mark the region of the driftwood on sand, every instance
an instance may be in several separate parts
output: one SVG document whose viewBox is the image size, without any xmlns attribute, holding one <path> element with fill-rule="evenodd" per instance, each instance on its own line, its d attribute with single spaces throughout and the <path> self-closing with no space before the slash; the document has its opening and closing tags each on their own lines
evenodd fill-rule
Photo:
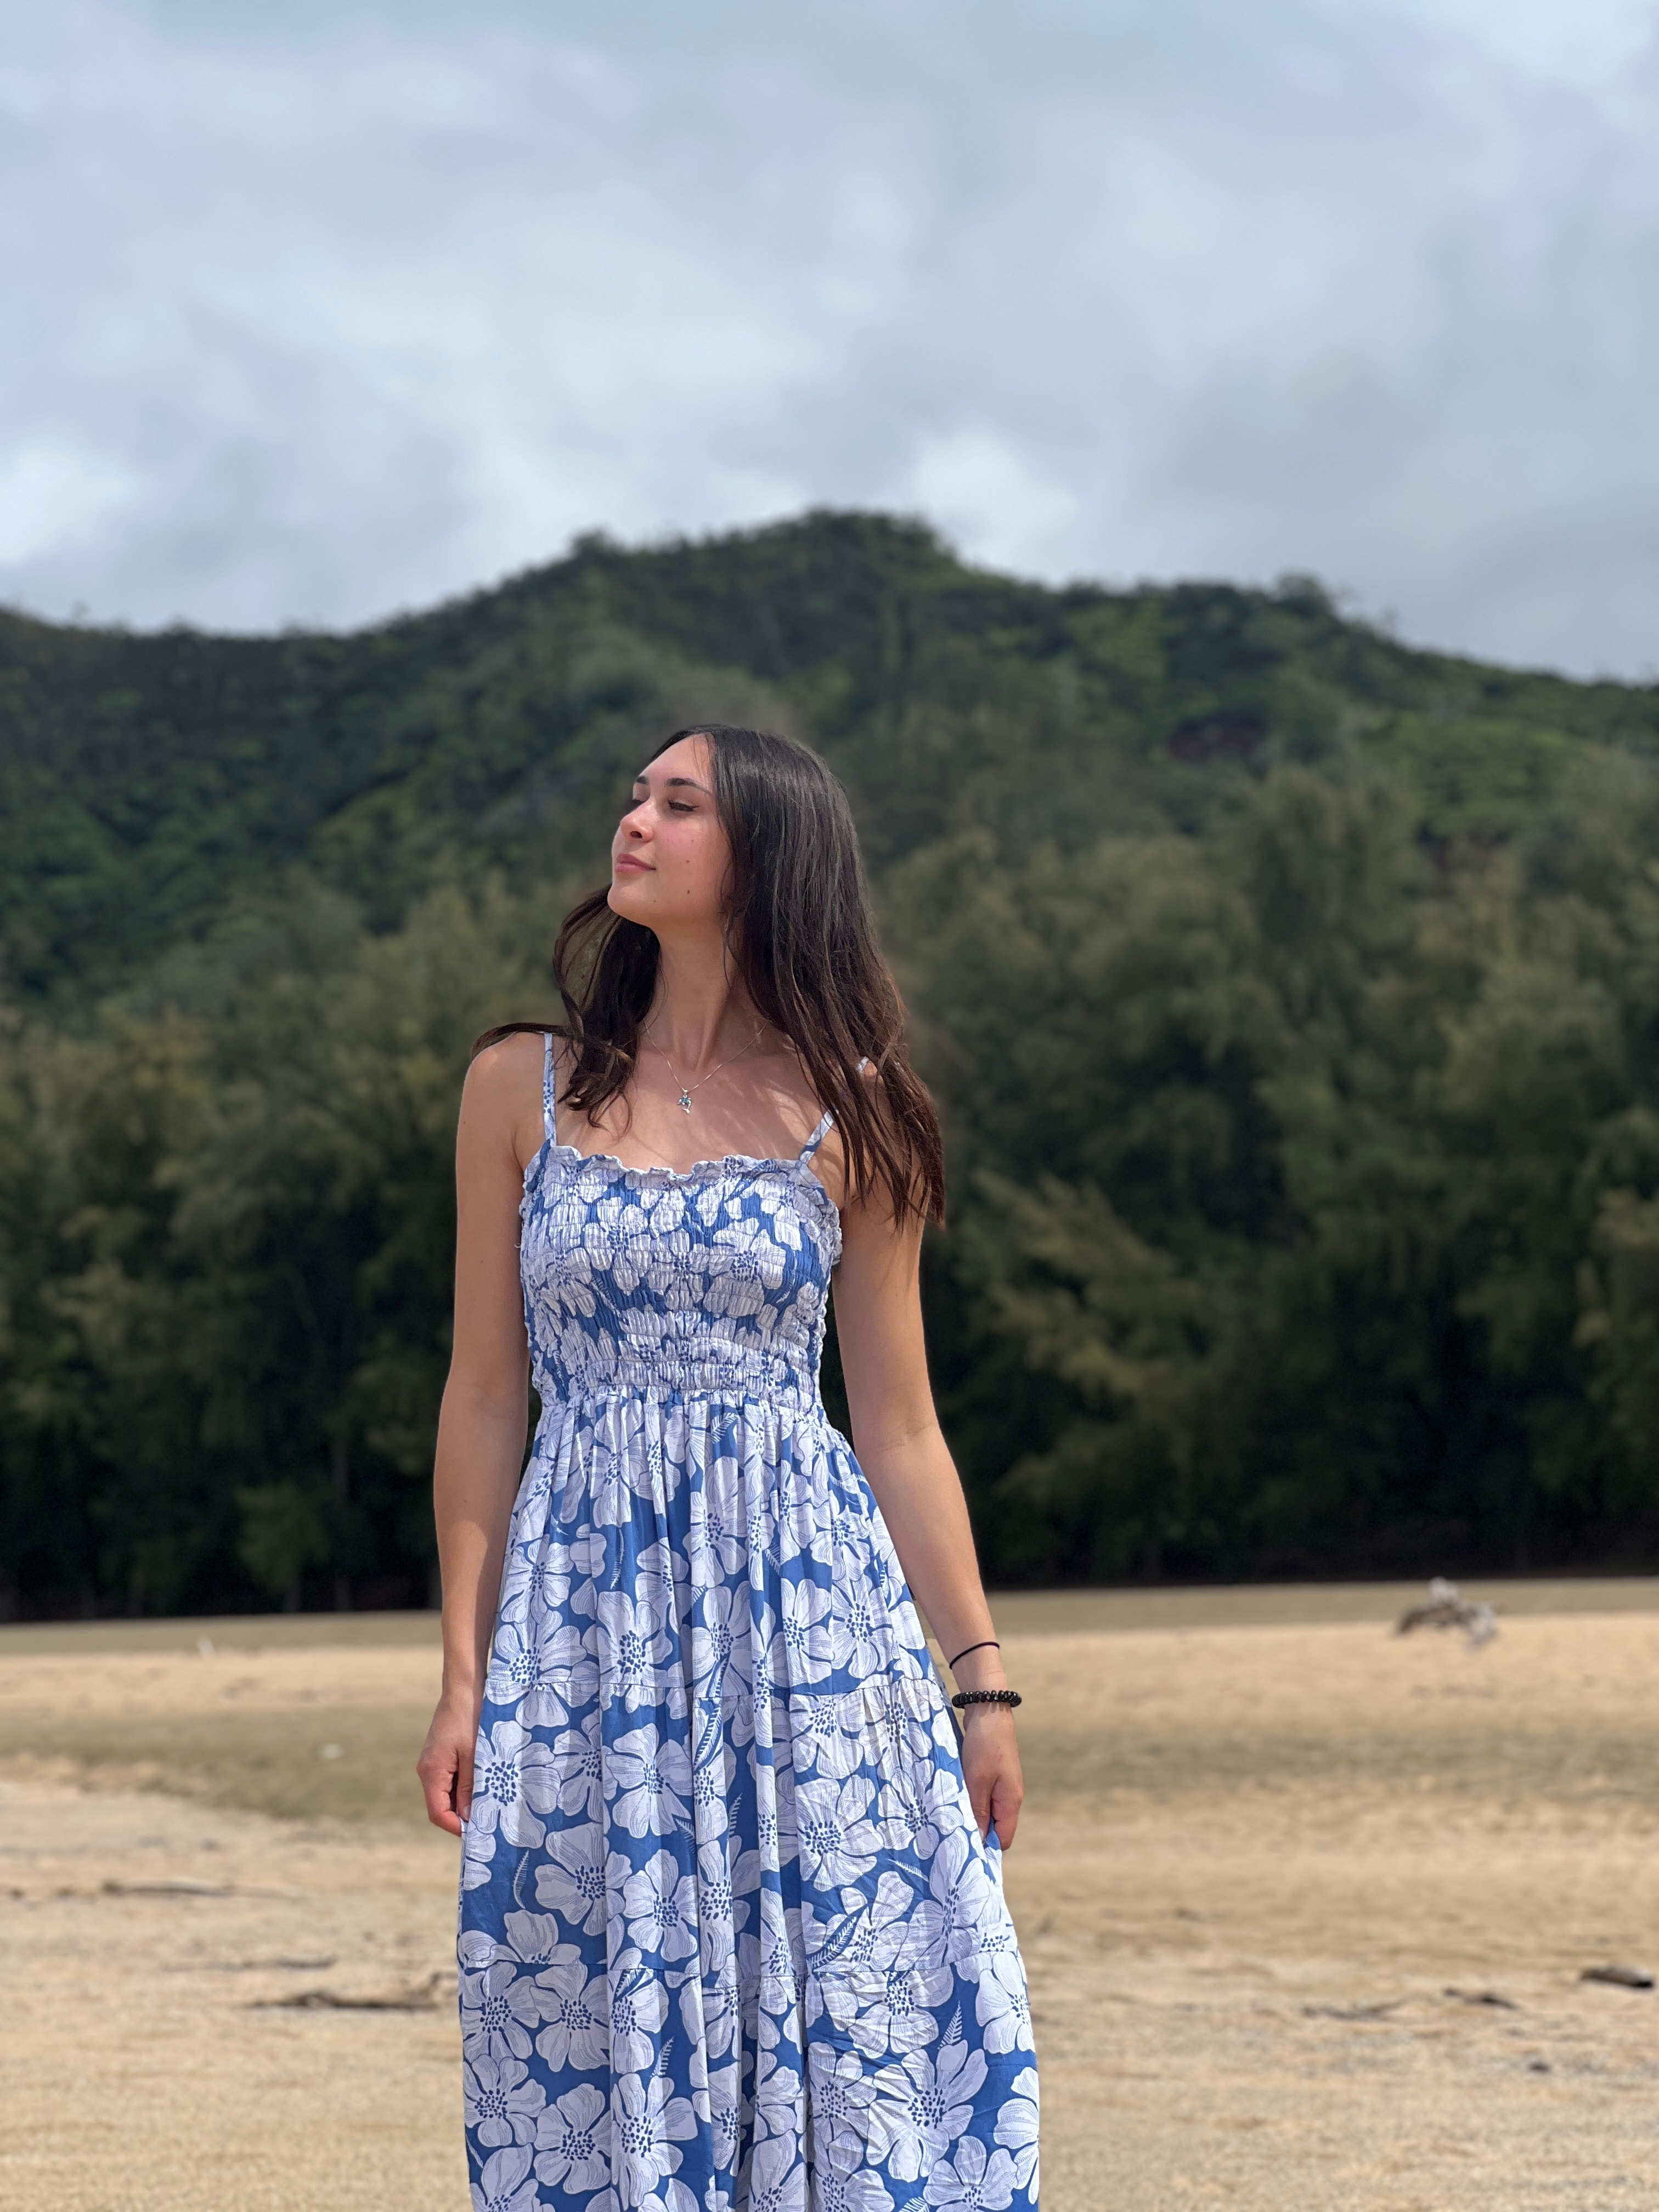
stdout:
<svg viewBox="0 0 1659 2212">
<path fill-rule="evenodd" d="M 1492 1640 L 1498 1632 L 1496 1609 L 1488 1602 L 1467 1600 L 1461 1595 L 1455 1583 L 1439 1577 L 1430 1581 L 1428 1601 L 1407 1607 L 1396 1623 L 1395 1632 L 1402 1636 L 1419 1628 L 1460 1629 L 1465 1632 L 1471 1649 L 1478 1649 Z"/>
</svg>

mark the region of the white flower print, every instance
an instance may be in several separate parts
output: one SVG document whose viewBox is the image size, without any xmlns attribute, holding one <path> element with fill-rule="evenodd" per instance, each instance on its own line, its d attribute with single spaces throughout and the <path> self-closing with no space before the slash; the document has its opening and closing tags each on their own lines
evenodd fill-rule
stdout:
<svg viewBox="0 0 1659 2212">
<path fill-rule="evenodd" d="M 810 1581 L 785 1581 L 781 1586 L 778 1635 L 784 1651 L 784 1681 L 779 1686 L 787 1688 L 820 1680 L 830 1672 L 833 1662 L 832 1603 L 829 1593 Z"/>
<path fill-rule="evenodd" d="M 880 1972 L 860 1972 L 843 1978 L 832 1975 L 821 1984 L 823 2002 L 841 2032 L 869 2061 L 914 2052 L 933 2042 L 939 2032 L 934 2009 L 950 2000 L 956 1983 L 949 1966 L 921 1967 L 898 1963 Z"/>
<path fill-rule="evenodd" d="M 718 1717 L 702 1712 L 693 1717 L 700 1749 L 706 1741 L 708 1748 L 695 1766 L 692 1783 L 693 1806 L 692 1829 L 700 1838 L 714 1839 L 726 1831 L 732 1779 L 738 1763 L 730 1744 L 720 1732 Z"/>
<path fill-rule="evenodd" d="M 531 2077 L 526 2065 L 517 2058 L 480 2056 L 464 2061 L 464 2089 L 467 2121 L 482 2145 L 493 2148 L 530 2141 L 546 2099 L 541 2082 Z"/>
<path fill-rule="evenodd" d="M 510 1960 L 499 1960 L 481 1972 L 460 1977 L 460 2011 L 463 2054 L 469 2059 L 482 2057 L 529 2059 L 533 2046 L 532 2032 L 539 2016 L 533 1985 Z"/>
<path fill-rule="evenodd" d="M 665 1626 L 673 1629 L 678 1587 L 685 1580 L 684 1565 L 665 1539 L 641 1546 L 634 1555 L 633 1583 L 635 1596 L 647 1600 L 659 1609 Z M 683 1431 L 683 1417 L 677 1416 L 668 1425 Z"/>
<path fill-rule="evenodd" d="M 838 1582 L 831 1591 L 830 1661 L 835 1668 L 848 1668 L 862 1680 L 872 1677 L 886 1659 L 887 1625 L 884 1608 L 878 1607 L 867 1586 L 860 1581 Z"/>
<path fill-rule="evenodd" d="M 814 2173 L 815 2197 L 812 2212 L 893 2212 L 894 2200 L 877 2174 L 866 2167 L 843 2175 L 832 2169 Z"/>
<path fill-rule="evenodd" d="M 872 1683 L 860 1703 L 860 1723 L 866 1735 L 866 1756 L 872 1747 L 877 1762 L 885 1772 L 931 1763 L 935 1753 L 933 1704 L 924 1685 L 917 1680 L 894 1680 L 890 1676 Z"/>
<path fill-rule="evenodd" d="M 730 1703 L 732 1690 L 747 1687 L 750 1679 L 750 1626 L 749 1590 L 746 1583 L 733 1588 L 704 1585 L 698 1593 L 698 1619 L 690 1631 L 692 1680 L 698 1695 L 719 1699 L 722 1710 Z"/>
<path fill-rule="evenodd" d="M 482 1832 L 497 1831 L 503 1840 L 518 1848 L 540 1845 L 546 1832 L 539 1815 L 550 1812 L 558 1802 L 562 1781 L 552 1751 L 513 1720 L 502 1720 L 490 1727 L 487 1739 L 481 1735 L 476 1762 L 469 1826 Z"/>
<path fill-rule="evenodd" d="M 691 1790 L 690 1761 L 682 1744 L 661 1735 L 654 1727 L 646 1726 L 621 1735 L 611 1747 L 606 1775 L 606 1792 L 613 1796 L 613 1815 L 635 1838 L 670 1833 L 688 1826 L 688 1801 Z"/>
<path fill-rule="evenodd" d="M 842 1783 L 820 1778 L 802 1783 L 795 1790 L 795 1822 L 804 1877 L 816 1887 L 836 1888 L 860 1881 L 871 1870 L 881 1849 L 880 1835 L 868 1816 L 876 1791 L 867 1776 L 857 1773 Z"/>
<path fill-rule="evenodd" d="M 808 1924 L 811 1969 L 819 1975 L 859 1972 L 887 1974 L 902 1959 L 937 1966 L 945 1964 L 944 1917 L 932 1899 L 921 1898 L 905 1876 L 890 1869 L 880 1875 L 873 1900 L 850 1887 L 842 1893 L 842 1912 L 821 1924 L 815 1913 Z"/>
<path fill-rule="evenodd" d="M 562 1830 L 547 1838 L 545 1856 L 534 1872 L 536 1900 L 570 1928 L 590 1936 L 598 1934 L 607 1923 L 605 1832 L 596 1820 Z"/>
<path fill-rule="evenodd" d="M 737 1460 L 718 1455 L 710 1463 L 702 1485 L 694 1489 L 688 1501 L 687 1556 L 692 1568 L 692 1578 L 698 1587 L 726 1595 L 726 1586 L 746 1569 L 746 1548 L 743 1541 L 744 1516 Z"/>
<path fill-rule="evenodd" d="M 814 2136 L 819 2177 L 826 2171 L 846 2174 L 862 2166 L 866 2159 L 869 2109 L 875 2094 L 874 2086 L 858 2053 L 818 2041 L 808 2043 Z"/>
<path fill-rule="evenodd" d="M 526 1966 L 542 1966 L 562 1959 L 572 1948 L 567 1940 L 568 1931 L 558 1915 L 516 1911 L 503 1915 L 502 1927 L 507 1952 L 514 1961 Z M 463 1940 L 463 1959 L 465 1962 L 465 1943 Z M 481 1959 L 479 1965 L 493 1963 Z"/>
<path fill-rule="evenodd" d="M 471 2212 L 537 2212 L 539 2194 L 531 2176 L 532 2153 L 516 2147 L 500 2149 L 485 2161 L 478 2180 L 471 2185 Z"/>
<path fill-rule="evenodd" d="M 469 1824 L 463 1828 L 460 1884 L 463 1895 L 487 1885 L 491 1879 L 495 1847 L 495 1832 L 475 1827 Z"/>
<path fill-rule="evenodd" d="M 758 1315 L 767 1307 L 769 1292 L 775 1291 L 783 1279 L 786 1261 L 769 1224 L 761 1221 L 742 1220 L 714 1231 L 710 1251 L 711 1272 L 705 1295 L 708 1311 L 723 1316 Z"/>
<path fill-rule="evenodd" d="M 560 1735 L 554 1746 L 554 1758 L 560 1777 L 558 1808 L 567 1816 L 582 1814 L 595 1822 L 603 1818 L 605 1771 L 600 1716 L 596 1711 L 585 1716 L 579 1730 Z"/>
<path fill-rule="evenodd" d="M 727 1972 L 733 1957 L 738 1936 L 750 1923 L 751 1897 L 758 1892 L 761 1877 L 760 1854 L 751 1850 L 729 1856 L 725 1842 L 715 1840 L 702 1844 L 697 1857 L 697 1905 L 701 1938 L 701 1971 L 704 1977 L 715 1979 Z"/>
<path fill-rule="evenodd" d="M 671 2178 L 663 2184 L 660 2190 L 641 2201 L 637 2212 L 700 2212 L 699 2202 L 693 2191 L 677 2178 Z"/>
<path fill-rule="evenodd" d="M 796 1857 L 799 1852 L 795 1785 L 793 1771 L 789 1765 L 772 1764 L 769 1747 L 757 1743 L 750 1748 L 747 1763 L 754 1784 L 756 1843 L 766 1865 L 780 1865 Z"/>
<path fill-rule="evenodd" d="M 1038 2079 L 1035 2068 L 1026 2067 L 1015 2076 L 1008 2098 L 1000 2107 L 994 2132 L 994 2142 L 1009 2150 L 1013 2160 L 1016 2186 L 1035 2200 L 1037 2195 L 1039 2144 Z"/>
<path fill-rule="evenodd" d="M 561 2096 L 539 2118 L 535 2136 L 537 2178 L 551 2188 L 562 2188 L 570 2193 L 587 2193 L 605 2186 L 609 2183 L 611 2125 L 608 2100 L 596 2087 L 583 2082 Z"/>
<path fill-rule="evenodd" d="M 939 1939 L 946 1956 L 965 1973 L 975 1973 L 983 1930 L 1006 1918 L 1000 1893 L 988 1868 L 986 1851 L 963 1820 L 945 1835 L 927 1863 L 928 1890 L 940 1913 Z"/>
<path fill-rule="evenodd" d="M 635 2072 L 621 2075 L 615 2082 L 612 2106 L 615 2152 L 622 2170 L 624 2198 L 635 2204 L 679 2168 L 683 2155 L 674 2145 L 690 2139 L 696 2132 L 696 2118 L 689 2100 L 673 2095 L 654 2074 L 647 2079 Z"/>
<path fill-rule="evenodd" d="M 984 2144 L 971 2136 L 962 2137 L 951 2159 L 940 2161 L 929 2172 L 925 2191 L 926 2204 L 933 2208 L 963 2208 L 963 2212 L 1004 2212 L 1012 2204 L 1016 2182 L 1013 2163 L 1006 2148 L 994 2148 L 988 2156 Z"/>
<path fill-rule="evenodd" d="M 573 1610 L 590 1617 L 594 1611 L 595 1583 L 606 1572 L 609 1540 L 604 1528 L 592 1528 L 573 1534 L 569 1547 L 574 1577 L 570 1601 Z"/>
<path fill-rule="evenodd" d="M 787 1571 L 804 1565 L 833 1570 L 825 1520 L 818 1498 L 798 1489 L 787 1492 L 774 1503 L 771 1517 L 775 1528 L 775 1552 L 780 1566 Z M 793 1678 L 786 1673 L 780 1686 L 787 1689 Z M 823 1649 L 827 1665 L 828 1641 L 825 1638 Z"/>
<path fill-rule="evenodd" d="M 644 1426 L 642 1409 L 630 1407 L 623 1410 L 631 1416 L 636 1432 L 632 1449 L 615 1449 L 608 1435 L 593 1438 L 592 1466 L 589 1479 L 594 1518 L 600 1525 L 624 1530 L 632 1527 L 641 1482 L 645 1476 Z"/>
<path fill-rule="evenodd" d="M 862 1762 L 856 1740 L 849 1755 L 843 1756 L 843 1738 L 836 1714 L 840 1699 L 830 1694 L 796 1693 L 788 1698 L 790 1733 L 798 1778 L 804 1779 L 815 1776 L 842 1780 L 858 1771 Z"/>
<path fill-rule="evenodd" d="M 781 2135 L 756 2142 L 750 2163 L 746 2202 L 748 2212 L 806 2212 L 805 2168 L 800 2160 L 798 2142 Z"/>
<path fill-rule="evenodd" d="M 734 1978 L 716 1981 L 693 1976 L 687 1978 L 679 1994 L 681 2018 L 690 2053 L 690 2073 L 692 2087 L 699 2087 L 708 2072 L 708 2061 L 725 2059 L 737 2046 L 743 2030 L 743 2003 L 738 1985 Z"/>
<path fill-rule="evenodd" d="M 529 1632 L 514 1623 L 503 1621 L 495 1639 L 486 1692 L 491 1705 L 515 1710 L 520 1724 L 530 1729 L 563 1727 L 569 1717 L 567 1696 L 573 1672 L 592 1673 L 591 1662 L 586 1664 L 581 1632 L 573 1624 L 550 1630 L 544 1626 Z M 585 1682 L 578 1694 L 592 1692 Z"/>
<path fill-rule="evenodd" d="M 950 1773 L 914 1765 L 884 1781 L 878 1795 L 878 1817 L 884 1844 L 890 1850 L 911 1854 L 919 1861 L 931 1861 L 944 1836 L 960 1830 L 963 1821 L 961 1790 Z"/>
<path fill-rule="evenodd" d="M 870 2117 L 870 2141 L 878 2159 L 885 2161 L 896 2179 L 913 2183 L 969 2128 L 974 2117 L 975 2103 L 988 2077 L 984 2056 L 965 2042 L 958 2015 L 934 2057 L 916 2050 L 876 2075 Z"/>
<path fill-rule="evenodd" d="M 626 1858 L 611 1862 L 619 1869 L 623 1917 L 626 1921 L 629 1939 L 647 1955 L 654 1954 L 672 1963 L 690 1956 L 699 1948 L 697 1884 L 666 1852 L 659 1850 L 642 1869 L 629 1873 Z"/>
<path fill-rule="evenodd" d="M 695 2112 L 709 2129 L 713 2137 L 716 2166 L 730 2168 L 735 2159 L 742 2130 L 741 2068 L 735 2063 L 709 2070 L 706 2085 L 694 2087 L 692 2100 Z"/>
<path fill-rule="evenodd" d="M 609 1989 L 603 1972 L 589 1977 L 580 1953 L 573 1946 L 535 1977 L 533 1984 L 539 2020 L 544 2023 L 534 2043 L 538 2055 L 556 2073 L 568 2069 L 586 2072 L 605 2067 L 610 2053 Z"/>
<path fill-rule="evenodd" d="M 802 2101 L 802 2077 L 799 2047 L 788 2038 L 776 2038 L 759 2053 L 752 2104 L 753 2125 L 757 2136 L 776 2136 L 793 2142 L 799 2136 Z"/>
<path fill-rule="evenodd" d="M 643 1396 L 613 1401 L 606 1407 L 602 1421 L 597 1424 L 592 1444 L 595 1484 L 619 1481 L 635 1495 L 641 1494 L 640 1476 L 646 1462 L 647 1438 L 653 1425 L 653 1409 Z"/>
<path fill-rule="evenodd" d="M 513 1964 L 517 1954 L 511 1942 L 484 1929 L 462 1927 L 458 1936 L 458 1962 L 463 1974 L 482 1972 L 502 1959 Z"/>
<path fill-rule="evenodd" d="M 605 1696 L 632 1713 L 641 1705 L 653 1706 L 660 1701 L 659 1674 L 673 1648 L 665 1627 L 665 1604 L 656 1596 L 635 1600 L 620 1592 L 606 1591 L 600 1595 L 598 1602 L 599 1679 Z"/>
<path fill-rule="evenodd" d="M 656 2063 L 655 2039 L 668 2017 L 670 1998 L 663 1982 L 643 1967 L 637 1951 L 623 1952 L 611 1978 L 610 2009 L 612 2075 L 642 2073 Z"/>
<path fill-rule="evenodd" d="M 545 1537 L 514 1546 L 508 1554 L 499 1610 L 500 1623 L 523 1630 L 527 1624 L 556 1616 L 570 1593 L 572 1563 L 569 1549 L 561 1541 Z"/>
<path fill-rule="evenodd" d="M 997 2053 L 1033 2048 L 1029 2000 L 1024 1971 L 1010 1923 L 982 1930 L 977 1958 L 963 1961 L 960 1969 L 965 1978 L 976 1978 L 975 2008 L 986 2049 Z"/>
</svg>

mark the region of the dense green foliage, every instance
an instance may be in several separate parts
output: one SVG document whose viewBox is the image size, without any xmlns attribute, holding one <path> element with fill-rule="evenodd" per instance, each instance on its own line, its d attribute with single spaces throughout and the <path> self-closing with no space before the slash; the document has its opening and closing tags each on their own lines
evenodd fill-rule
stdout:
<svg viewBox="0 0 1659 2212">
<path fill-rule="evenodd" d="M 695 717 L 769 721 L 815 741 L 848 782 L 950 1146 L 954 1212 L 928 1253 L 927 1295 L 940 1397 L 994 1577 L 1043 1579 L 1647 1561 L 1659 1530 L 1659 696 L 1422 654 L 1342 616 L 1315 585 L 1056 592 L 965 569 L 920 527 L 823 514 L 711 543 L 629 553 L 600 541 L 491 593 L 352 637 L 131 636 L 0 617 L 0 1601 L 31 1609 L 420 1600 L 430 1575 L 425 1481 L 446 1349 L 453 1103 L 471 1036 L 495 1019 L 551 1013 L 544 956 L 562 905 L 598 876 L 617 801 L 647 744 Z"/>
</svg>

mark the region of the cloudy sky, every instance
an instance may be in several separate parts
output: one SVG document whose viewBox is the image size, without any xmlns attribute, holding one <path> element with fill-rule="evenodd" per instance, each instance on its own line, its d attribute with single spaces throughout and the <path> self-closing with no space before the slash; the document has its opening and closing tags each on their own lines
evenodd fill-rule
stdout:
<svg viewBox="0 0 1659 2212">
<path fill-rule="evenodd" d="M 0 0 L 0 597 L 49 614 L 238 627 L 365 621 L 543 561 L 595 526 L 629 540 L 766 519 L 821 502 L 925 513 L 975 559 L 1050 579 L 1320 574 L 1410 636 L 1513 660 L 1634 675 L 1659 670 L 1659 3 L 1620 0 Z"/>
</svg>

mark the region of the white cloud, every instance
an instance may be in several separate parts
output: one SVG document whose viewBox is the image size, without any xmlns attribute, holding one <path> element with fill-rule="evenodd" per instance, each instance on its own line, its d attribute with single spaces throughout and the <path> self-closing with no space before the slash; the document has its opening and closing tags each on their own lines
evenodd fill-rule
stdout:
<svg viewBox="0 0 1659 2212">
<path fill-rule="evenodd" d="M 1460 35 L 1511 65 L 1551 81 L 1593 87 L 1604 86 L 1644 52 L 1654 36 L 1656 9 L 1649 0 L 1407 0 L 1409 12 L 1431 36 Z M 1346 12 L 1352 0 L 1335 0 L 1335 9 Z"/>
<path fill-rule="evenodd" d="M 43 609 L 240 625 L 365 618 L 548 556 L 580 527 L 637 536 L 769 517 L 813 501 L 923 506 L 976 557 L 1050 575 L 1324 573 L 1422 637 L 1512 658 L 1634 671 L 1659 658 L 1659 130 L 1651 8 L 1627 0 L 854 0 L 810 14 L 740 0 L 568 0 L 556 11 L 526 0 L 107 0 L 28 11 L 0 9 L 0 224 L 10 326 L 0 354 L 0 591 Z"/>
<path fill-rule="evenodd" d="M 924 434 L 908 477 L 908 495 L 900 504 L 928 514 L 959 541 L 972 544 L 981 559 L 992 565 L 1016 570 L 1030 568 L 1073 521 L 1077 503 L 1071 493 L 1039 475 L 1010 443 L 985 427 L 967 427 L 941 434 Z"/>
<path fill-rule="evenodd" d="M 0 463 L 0 564 L 19 565 L 87 544 L 99 529 L 118 520 L 123 507 L 130 504 L 135 483 L 128 472 L 71 447 L 46 440 L 15 445 Z"/>
</svg>

